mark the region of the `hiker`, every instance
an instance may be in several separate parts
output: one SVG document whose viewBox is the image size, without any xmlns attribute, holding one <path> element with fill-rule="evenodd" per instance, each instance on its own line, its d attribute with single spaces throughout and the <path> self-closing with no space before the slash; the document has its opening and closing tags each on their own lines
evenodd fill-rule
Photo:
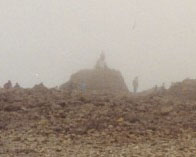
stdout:
<svg viewBox="0 0 196 157">
<path fill-rule="evenodd" d="M 99 60 L 98 60 L 96 65 L 96 69 L 105 69 L 107 67 L 105 61 L 105 56 L 103 52 L 100 56 Z"/>
<path fill-rule="evenodd" d="M 134 79 L 132 84 L 133 86 L 134 93 L 137 93 L 138 87 L 139 86 L 138 77 L 134 77 L 136 78 Z"/>
<path fill-rule="evenodd" d="M 8 82 L 4 84 L 4 89 L 8 89 L 12 88 L 12 84 L 10 80 Z"/>
<path fill-rule="evenodd" d="M 14 88 L 18 88 L 16 89 L 21 88 L 19 84 L 17 82 L 14 87 Z"/>
</svg>

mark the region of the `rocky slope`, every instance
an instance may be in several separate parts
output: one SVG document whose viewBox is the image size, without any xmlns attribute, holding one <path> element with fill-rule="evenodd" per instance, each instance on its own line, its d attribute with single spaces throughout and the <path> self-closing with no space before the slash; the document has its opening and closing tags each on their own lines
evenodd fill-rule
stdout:
<svg viewBox="0 0 196 157">
<path fill-rule="evenodd" d="M 86 93 L 82 93 L 78 92 L 70 94 L 69 92 L 52 89 L 48 89 L 43 86 L 37 86 L 32 89 L 12 89 L 8 90 L 0 89 L 0 156 L 4 157 L 11 156 L 49 156 L 53 157 L 66 156 L 121 156 L 173 156 L 194 156 L 196 152 L 195 148 L 196 144 L 196 102 L 188 97 L 182 100 L 176 96 L 170 95 L 169 92 L 165 94 L 154 93 L 146 96 L 134 96 L 130 94 L 118 93 L 119 94 Z"/>
</svg>

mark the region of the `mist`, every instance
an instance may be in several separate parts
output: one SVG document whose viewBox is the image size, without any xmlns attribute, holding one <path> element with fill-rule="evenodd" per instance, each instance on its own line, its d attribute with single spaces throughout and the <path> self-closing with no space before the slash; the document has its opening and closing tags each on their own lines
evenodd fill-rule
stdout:
<svg viewBox="0 0 196 157">
<path fill-rule="evenodd" d="M 72 73 L 76 72 L 81 69 L 89 68 L 93 68 L 101 52 L 104 51 L 108 66 L 121 71 L 129 88 L 132 90 L 131 84 L 134 77 L 138 75 L 140 83 L 140 90 L 148 89 L 156 85 L 161 85 L 164 81 L 168 87 L 171 82 L 181 81 L 186 78 L 195 78 L 196 74 L 196 56 L 195 52 L 196 48 L 196 11 L 194 7 L 196 3 L 194 0 L 184 1 L 186 0 L 162 0 L 158 1 L 154 0 L 145 1 L 137 0 L 125 0 L 121 1 L 113 0 L 98 0 L 66 1 L 60 0 L 56 1 L 52 0 L 22 0 L 18 1 L 14 0 L 7 0 L 5 1 L 0 1 L 0 18 L 1 22 L 0 27 L 1 32 L 0 39 L 0 70 L 1 74 L 0 81 L 0 87 L 8 80 L 19 83 L 24 87 L 31 87 L 35 84 L 42 82 L 49 87 L 57 86 L 67 81 Z"/>
</svg>

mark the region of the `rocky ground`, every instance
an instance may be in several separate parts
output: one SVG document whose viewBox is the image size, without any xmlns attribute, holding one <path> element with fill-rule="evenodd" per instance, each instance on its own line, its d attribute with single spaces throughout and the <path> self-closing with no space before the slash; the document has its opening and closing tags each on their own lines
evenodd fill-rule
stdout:
<svg viewBox="0 0 196 157">
<path fill-rule="evenodd" d="M 0 90 L 0 157 L 59 157 L 101 157 L 99 156 L 108 157 L 154 157 L 192 157 L 196 156 L 196 101 L 189 98 L 181 98 L 173 95 L 169 92 L 163 93 L 153 93 L 143 96 L 134 96 L 130 94 L 125 94 L 121 93 L 115 94 L 109 94 L 87 93 L 83 94 L 75 92 L 71 94 L 65 91 L 59 91 L 55 89 L 48 89 L 42 86 L 37 86 L 31 89 L 20 89 Z"/>
</svg>

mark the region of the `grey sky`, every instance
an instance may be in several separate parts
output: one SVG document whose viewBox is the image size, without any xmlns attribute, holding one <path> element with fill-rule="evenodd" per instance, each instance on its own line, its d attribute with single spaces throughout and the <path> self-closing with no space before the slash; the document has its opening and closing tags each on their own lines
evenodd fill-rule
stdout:
<svg viewBox="0 0 196 157">
<path fill-rule="evenodd" d="M 164 82 L 168 83 L 174 81 L 179 81 L 187 77 L 195 78 L 196 74 L 196 0 L 90 0 L 11 0 L 0 0 L 0 7 L 0 69 L 1 73 L 0 82 L 1 85 L 10 78 L 14 82 L 18 81 L 22 85 L 26 87 L 30 87 L 37 83 L 43 81 L 48 87 L 58 85 L 68 80 L 71 74 L 82 68 L 92 68 L 101 51 L 105 51 L 108 65 L 112 68 L 120 69 L 129 87 L 132 80 L 136 75 L 140 77 L 141 85 L 141 89 L 145 89 Z"/>
</svg>

